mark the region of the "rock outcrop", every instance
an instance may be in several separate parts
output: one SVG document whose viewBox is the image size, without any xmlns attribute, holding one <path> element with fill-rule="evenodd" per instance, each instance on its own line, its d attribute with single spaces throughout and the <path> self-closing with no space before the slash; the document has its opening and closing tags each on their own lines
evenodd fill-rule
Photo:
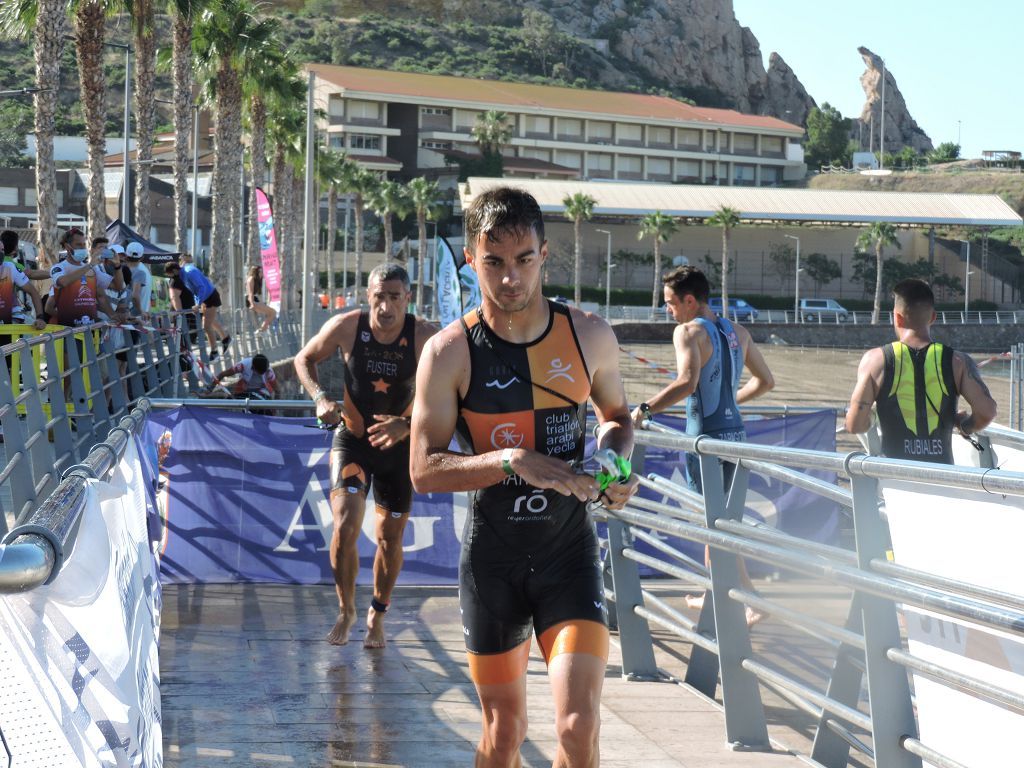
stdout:
<svg viewBox="0 0 1024 768">
<path fill-rule="evenodd" d="M 911 116 L 903 96 L 898 87 L 891 71 L 885 68 L 884 150 L 888 152 L 898 153 L 907 145 L 919 153 L 925 153 L 933 149 L 932 141 Z M 859 119 L 853 122 L 852 138 L 860 142 L 863 148 L 878 150 L 881 142 L 882 108 L 882 77 L 884 64 L 881 58 L 865 47 L 858 49 L 867 68 L 859 80 L 867 97 Z"/>
<path fill-rule="evenodd" d="M 733 107 L 745 112 L 771 115 L 801 125 L 814 101 L 782 58 L 773 53 L 768 72 L 765 70 L 758 40 L 750 29 L 740 25 L 735 17 L 732 0 L 528 0 L 524 5 L 537 8 L 551 15 L 564 32 L 586 39 L 607 39 L 613 54 L 646 71 L 652 78 L 692 96 L 701 104 Z"/>
</svg>

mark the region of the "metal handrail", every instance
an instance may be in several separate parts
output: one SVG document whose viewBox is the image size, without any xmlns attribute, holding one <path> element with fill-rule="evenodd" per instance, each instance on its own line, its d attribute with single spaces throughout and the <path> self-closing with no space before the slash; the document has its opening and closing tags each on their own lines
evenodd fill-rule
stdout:
<svg viewBox="0 0 1024 768">
<path fill-rule="evenodd" d="M 110 433 L 107 439 L 93 447 L 82 463 L 69 468 L 53 493 L 23 522 L 5 535 L 0 553 L 0 593 L 8 594 L 27 591 L 41 585 L 51 583 L 59 573 L 67 552 L 72 548 L 86 503 L 86 489 L 88 481 L 105 479 L 119 463 L 130 441 L 144 423 L 149 409 L 149 402 L 143 399 Z"/>
<path fill-rule="evenodd" d="M 702 496 L 657 474 L 639 480 L 664 500 L 635 499 L 620 511 L 605 510 L 612 588 L 608 596 L 619 627 L 624 676 L 637 678 L 655 671 L 653 655 L 643 649 L 651 643 L 648 623 L 665 628 L 710 654 L 720 667 L 728 742 L 762 749 L 768 741 L 758 682 L 819 719 L 811 760 L 831 768 L 848 765 L 845 751 L 852 748 L 872 756 L 879 765 L 912 766 L 921 754 L 938 766 L 958 763 L 918 739 L 908 675 L 917 674 L 1015 713 L 1024 714 L 1024 694 L 904 651 L 896 624 L 897 603 L 1024 637 L 1024 596 L 940 576 L 888 561 L 876 480 L 880 478 L 941 485 L 991 493 L 1024 494 L 1024 473 L 937 465 L 871 457 L 861 453 L 841 454 L 731 442 L 683 434 L 661 425 L 635 432 L 636 445 L 691 452 L 698 455 L 705 487 L 721 474 L 720 461 L 738 464 L 730 494 L 718 490 Z M 798 538 L 779 530 L 742 520 L 748 476 L 753 471 L 803 489 L 850 509 L 855 521 L 856 552 Z M 741 606 L 753 606 L 823 642 L 837 656 L 827 694 L 822 693 L 753 657 Z M 853 595 L 846 627 L 839 627 L 742 588 L 737 569 L 727 565 L 734 554 L 849 589 Z M 637 564 L 682 581 L 686 587 L 707 587 L 711 596 L 696 623 L 640 585 Z M 686 680 L 708 695 L 714 695 L 719 667 L 707 671 L 707 657 L 691 653 Z M 658 534 L 680 537 L 710 547 L 712 570 L 708 573 Z M 851 492 L 787 467 L 823 469 L 851 478 Z M 880 720 L 849 705 L 858 702 L 861 677 L 866 674 L 871 710 L 888 713 Z M 998 427 L 986 438 L 1017 446 L 1024 436 Z M 870 747 L 842 723 L 866 729 L 873 735 Z M 654 548 L 655 556 L 636 550 L 635 541 Z M 879 667 L 879 657 L 892 668 Z"/>
</svg>

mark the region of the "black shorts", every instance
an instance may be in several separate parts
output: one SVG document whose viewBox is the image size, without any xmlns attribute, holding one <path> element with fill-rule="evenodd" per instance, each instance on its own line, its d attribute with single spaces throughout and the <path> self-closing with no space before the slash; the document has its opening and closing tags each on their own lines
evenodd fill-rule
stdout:
<svg viewBox="0 0 1024 768">
<path fill-rule="evenodd" d="M 202 303 L 204 307 L 213 308 L 218 308 L 222 306 L 221 298 L 218 290 L 214 288 L 214 291 L 208 296 L 206 300 Z"/>
<path fill-rule="evenodd" d="M 342 425 L 335 430 L 330 456 L 331 478 L 331 493 L 360 493 L 367 494 L 372 490 L 375 506 L 394 514 L 408 514 L 411 508 L 413 493 L 409 464 L 409 439 L 404 440 L 396 446 L 383 451 L 371 446 L 367 438 L 358 438 Z"/>
<path fill-rule="evenodd" d="M 589 523 L 573 531 L 571 536 L 558 536 L 542 548 L 528 553 L 510 547 L 484 522 L 470 535 L 472 523 L 468 523 L 459 569 L 459 594 L 466 648 L 471 654 L 505 653 L 524 643 L 534 630 L 538 638 L 548 629 L 566 621 L 590 621 L 607 625 L 599 558 L 598 541 L 593 525 Z"/>
</svg>

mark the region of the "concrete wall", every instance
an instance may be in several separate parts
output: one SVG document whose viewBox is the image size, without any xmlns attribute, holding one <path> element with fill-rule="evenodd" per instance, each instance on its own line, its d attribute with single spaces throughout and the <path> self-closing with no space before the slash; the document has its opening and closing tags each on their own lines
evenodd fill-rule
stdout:
<svg viewBox="0 0 1024 768">
<path fill-rule="evenodd" d="M 865 293 L 862 285 L 853 281 L 853 258 L 855 242 L 863 229 L 854 227 L 790 227 L 759 225 L 738 227 L 731 232 L 730 247 L 733 263 L 730 294 L 741 297 L 745 294 L 792 296 L 794 292 L 794 275 L 776 275 L 770 256 L 773 246 L 796 244 L 784 235 L 799 236 L 802 258 L 816 252 L 825 254 L 842 266 L 842 278 L 816 287 L 805 272 L 801 279 L 801 296 L 814 297 L 869 299 L 872 292 Z M 612 252 L 623 250 L 639 253 L 653 253 L 652 239 L 638 240 L 638 227 L 635 223 L 611 224 L 589 222 L 584 224 L 584 279 L 587 286 L 604 287 L 603 280 L 607 246 L 606 236 L 593 230 L 598 227 L 612 231 Z M 721 261 L 722 240 L 720 228 L 698 225 L 682 227 L 662 248 L 663 268 L 671 267 L 674 256 L 684 255 L 691 264 L 703 267 L 705 254 L 717 264 Z M 568 284 L 571 274 L 574 242 L 572 223 L 548 220 L 546 228 L 552 260 L 548 280 L 558 284 Z M 898 230 L 901 249 L 887 248 L 885 256 L 896 256 L 907 263 L 929 258 L 927 230 Z M 618 263 L 612 274 L 612 288 L 650 289 L 654 278 L 652 267 Z M 972 254 L 971 299 L 986 298 L 999 302 L 1001 296 L 1011 294 L 1001 291 L 1001 282 L 981 272 L 980 254 Z M 939 270 L 964 279 L 964 265 L 959 253 L 936 244 L 935 263 Z M 960 296 L 939 298 L 951 301 L 963 300 Z"/>
<path fill-rule="evenodd" d="M 773 335 L 792 346 L 831 347 L 853 349 L 867 349 L 893 341 L 896 336 L 891 326 L 843 325 L 817 325 L 813 324 L 795 325 L 755 323 L 745 325 L 755 342 L 768 345 Z M 1002 325 L 936 325 L 931 328 L 935 340 L 965 351 L 976 352 L 1004 352 L 1024 337 L 1024 332 L 1019 325 L 1006 324 Z M 675 325 L 671 323 L 620 323 L 612 325 L 620 343 L 635 343 L 670 342 Z"/>
</svg>

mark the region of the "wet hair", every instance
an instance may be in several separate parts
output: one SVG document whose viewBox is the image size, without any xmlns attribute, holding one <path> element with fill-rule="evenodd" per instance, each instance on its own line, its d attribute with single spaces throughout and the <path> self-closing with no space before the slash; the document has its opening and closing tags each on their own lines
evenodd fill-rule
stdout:
<svg viewBox="0 0 1024 768">
<path fill-rule="evenodd" d="M 931 288 L 925 281 L 918 278 L 909 278 L 901 281 L 893 287 L 894 306 L 895 310 L 906 317 L 913 324 L 930 321 L 935 302 L 934 294 Z"/>
<path fill-rule="evenodd" d="M 97 237 L 92 240 L 92 247 L 94 248 L 102 244 L 109 244 L 110 240 L 106 237 Z"/>
<path fill-rule="evenodd" d="M 674 269 L 662 275 L 663 284 L 670 287 L 677 297 L 681 299 L 686 295 L 692 295 L 697 302 L 707 303 L 710 291 L 710 285 L 704 273 L 697 267 L 686 265 Z"/>
<path fill-rule="evenodd" d="M 481 235 L 486 236 L 488 242 L 498 242 L 509 234 L 522 237 L 533 231 L 541 243 L 545 240 L 544 224 L 540 208 L 535 198 L 523 190 L 510 187 L 496 187 L 475 197 L 464 214 L 465 243 L 472 253 Z"/>
<path fill-rule="evenodd" d="M 17 252 L 19 241 L 19 237 L 17 233 L 11 230 L 4 230 L 0 235 L 0 243 L 2 243 L 3 252 L 6 254 L 13 254 Z"/>
<path fill-rule="evenodd" d="M 268 370 L 270 366 L 268 358 L 262 353 L 255 354 L 252 359 L 252 367 L 254 372 L 262 375 Z"/>
<path fill-rule="evenodd" d="M 367 282 L 369 286 L 375 279 L 381 283 L 394 280 L 401 280 L 406 291 L 410 291 L 411 285 L 409 276 L 407 272 L 401 265 L 394 263 L 385 263 L 373 268 L 369 274 Z"/>
</svg>

